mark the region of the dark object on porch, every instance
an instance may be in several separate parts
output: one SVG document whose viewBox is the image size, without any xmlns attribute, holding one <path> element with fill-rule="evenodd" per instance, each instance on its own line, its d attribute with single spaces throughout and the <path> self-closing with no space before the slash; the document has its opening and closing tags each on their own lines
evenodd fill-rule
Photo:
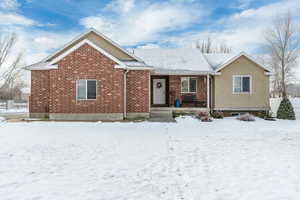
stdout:
<svg viewBox="0 0 300 200">
<path fill-rule="evenodd" d="M 179 99 L 176 99 L 175 102 L 175 107 L 181 107 L 181 103 Z"/>
<path fill-rule="evenodd" d="M 182 98 L 182 104 L 192 104 L 196 107 L 206 107 L 206 101 L 197 100 L 196 95 L 183 95 Z"/>
</svg>

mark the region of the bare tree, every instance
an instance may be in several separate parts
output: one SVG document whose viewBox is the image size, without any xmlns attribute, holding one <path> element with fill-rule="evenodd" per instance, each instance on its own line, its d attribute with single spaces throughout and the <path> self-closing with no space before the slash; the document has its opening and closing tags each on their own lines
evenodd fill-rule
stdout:
<svg viewBox="0 0 300 200">
<path fill-rule="evenodd" d="M 22 52 L 15 54 L 13 51 L 17 39 L 16 34 L 11 34 L 5 35 L 0 33 L 0 87 L 2 91 L 6 87 L 11 89 L 13 85 L 17 78 L 18 78 L 21 71 L 20 63 L 22 59 L 23 55 Z"/>
<path fill-rule="evenodd" d="M 209 53 L 231 53 L 232 51 L 231 47 L 228 46 L 225 42 L 215 45 L 213 45 L 213 42 L 210 36 L 205 40 L 201 41 L 197 41 L 196 46 L 196 48 L 201 49 L 199 50 L 203 53 L 211 54 Z"/>
<path fill-rule="evenodd" d="M 295 26 L 291 13 L 289 12 L 281 16 L 274 18 L 272 25 L 266 30 L 265 35 L 266 46 L 271 59 L 270 64 L 273 70 L 273 86 L 274 91 L 278 90 L 280 96 L 284 97 L 288 96 L 286 90 L 287 86 L 294 76 L 293 69 L 296 65 L 299 54 L 300 40 L 299 33 Z"/>
</svg>

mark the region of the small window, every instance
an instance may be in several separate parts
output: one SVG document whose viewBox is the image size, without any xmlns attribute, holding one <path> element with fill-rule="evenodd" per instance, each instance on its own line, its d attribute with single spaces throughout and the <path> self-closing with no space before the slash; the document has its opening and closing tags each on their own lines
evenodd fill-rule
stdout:
<svg viewBox="0 0 300 200">
<path fill-rule="evenodd" d="M 89 100 L 96 99 L 96 80 L 77 80 L 76 83 L 77 92 L 76 95 L 78 100 Z"/>
<path fill-rule="evenodd" d="M 197 89 L 197 78 L 193 77 L 182 77 L 181 80 L 181 92 L 184 93 L 196 93 Z"/>
<path fill-rule="evenodd" d="M 233 76 L 233 93 L 250 93 L 251 91 L 251 76 L 244 76 L 240 75 L 242 76 Z"/>
</svg>

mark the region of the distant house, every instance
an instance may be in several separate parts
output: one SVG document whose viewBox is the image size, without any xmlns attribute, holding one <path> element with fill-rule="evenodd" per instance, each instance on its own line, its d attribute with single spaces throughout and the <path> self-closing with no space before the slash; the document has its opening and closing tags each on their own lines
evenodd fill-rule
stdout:
<svg viewBox="0 0 300 200">
<path fill-rule="evenodd" d="M 233 54 L 202 54 L 198 49 L 188 48 L 162 49 L 136 49 L 133 54 L 123 48 L 94 29 L 90 29 L 73 40 L 57 51 L 40 62 L 27 67 L 31 72 L 31 84 L 30 111 L 31 117 L 42 117 L 47 116 L 51 119 L 58 120 L 121 120 L 125 118 L 149 117 L 151 112 L 159 110 L 175 112 L 186 111 L 212 110 L 233 111 L 269 111 L 269 78 L 270 72 L 267 68 L 245 53 Z"/>
<path fill-rule="evenodd" d="M 21 91 L 21 100 L 28 102 L 29 102 L 30 92 L 30 88 L 22 88 Z"/>
</svg>

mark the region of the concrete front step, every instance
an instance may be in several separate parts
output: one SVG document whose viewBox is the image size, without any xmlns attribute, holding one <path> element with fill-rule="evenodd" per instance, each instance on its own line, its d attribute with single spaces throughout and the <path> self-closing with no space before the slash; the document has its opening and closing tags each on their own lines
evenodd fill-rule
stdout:
<svg viewBox="0 0 300 200">
<path fill-rule="evenodd" d="M 176 120 L 172 117 L 173 118 L 159 117 L 152 117 L 154 118 L 149 118 L 148 121 L 153 122 L 176 122 Z"/>
<path fill-rule="evenodd" d="M 170 110 L 157 110 L 153 111 L 153 109 L 150 113 L 150 118 L 173 118 L 173 112 Z"/>
</svg>

